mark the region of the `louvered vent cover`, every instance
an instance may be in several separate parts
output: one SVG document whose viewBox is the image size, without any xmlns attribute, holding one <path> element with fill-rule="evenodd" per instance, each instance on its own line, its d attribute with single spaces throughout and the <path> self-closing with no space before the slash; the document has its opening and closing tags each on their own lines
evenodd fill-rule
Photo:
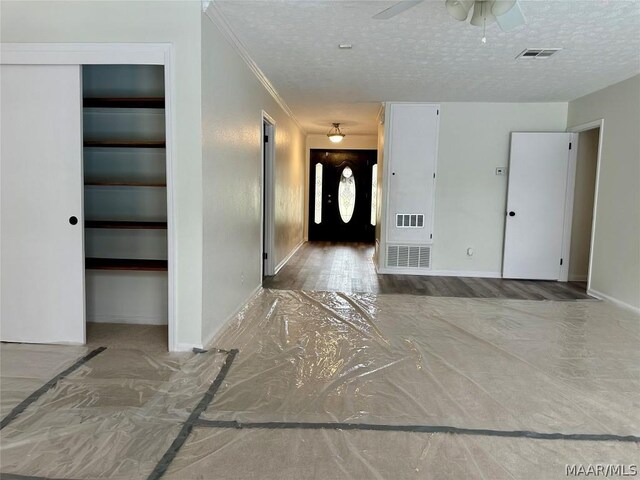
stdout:
<svg viewBox="0 0 640 480">
<path fill-rule="evenodd" d="M 396 228 L 424 228 L 424 214 L 396 214 Z"/>
<path fill-rule="evenodd" d="M 426 269 L 430 268 L 431 252 L 431 246 L 405 245 L 388 245 L 387 256 L 387 267 L 416 268 Z"/>
<path fill-rule="evenodd" d="M 516 58 L 522 58 L 526 59 L 537 58 L 548 58 L 556 53 L 562 49 L 558 48 L 528 48 L 521 52 Z"/>
</svg>

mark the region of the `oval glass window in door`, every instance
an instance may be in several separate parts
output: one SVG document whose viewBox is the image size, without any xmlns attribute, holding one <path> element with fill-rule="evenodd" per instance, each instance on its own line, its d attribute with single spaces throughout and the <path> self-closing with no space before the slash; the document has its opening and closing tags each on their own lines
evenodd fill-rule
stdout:
<svg viewBox="0 0 640 480">
<path fill-rule="evenodd" d="M 353 172 L 348 166 L 343 169 L 340 180 L 338 191 L 338 201 L 339 211 L 341 218 L 344 223 L 348 223 L 352 218 L 354 210 L 356 197 L 356 187 Z"/>
</svg>

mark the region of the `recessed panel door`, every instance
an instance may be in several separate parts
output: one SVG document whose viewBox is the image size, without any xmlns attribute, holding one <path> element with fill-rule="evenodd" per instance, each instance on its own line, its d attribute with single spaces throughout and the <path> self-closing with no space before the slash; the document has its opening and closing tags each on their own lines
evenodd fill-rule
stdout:
<svg viewBox="0 0 640 480">
<path fill-rule="evenodd" d="M 560 274 L 570 141 L 571 133 L 512 133 L 507 202 L 503 270 L 503 277 L 520 279 L 558 280 Z"/>
<path fill-rule="evenodd" d="M 377 150 L 318 150 L 312 149 L 310 155 L 311 164 L 310 171 L 309 240 L 345 242 L 374 242 L 375 228 L 372 222 L 372 184 L 373 168 L 377 160 Z"/>
<path fill-rule="evenodd" d="M 0 325 L 2 341 L 37 343 L 85 343 L 83 220 L 82 133 L 81 73 L 79 65 L 1 65 L 0 69 L 1 99 L 1 209 L 1 281 Z"/>
</svg>

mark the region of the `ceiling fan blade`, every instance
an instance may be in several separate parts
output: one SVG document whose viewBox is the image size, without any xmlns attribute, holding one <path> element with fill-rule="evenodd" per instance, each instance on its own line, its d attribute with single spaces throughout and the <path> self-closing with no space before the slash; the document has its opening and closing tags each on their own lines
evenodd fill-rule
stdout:
<svg viewBox="0 0 640 480">
<path fill-rule="evenodd" d="M 424 0 L 401 0 L 401 1 L 382 11 L 372 17 L 374 19 L 385 20 L 393 17 L 418 4 Z"/>
<path fill-rule="evenodd" d="M 496 17 L 496 21 L 502 30 L 502 31 L 507 32 L 515 29 L 523 25 L 526 25 L 527 23 L 526 19 L 523 13 L 519 2 L 516 2 L 510 10 L 503 14 Z"/>
</svg>

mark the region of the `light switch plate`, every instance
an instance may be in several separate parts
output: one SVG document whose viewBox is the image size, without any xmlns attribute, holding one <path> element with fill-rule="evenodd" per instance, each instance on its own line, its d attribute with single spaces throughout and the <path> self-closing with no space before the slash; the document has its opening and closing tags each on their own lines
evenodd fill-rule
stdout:
<svg viewBox="0 0 640 480">
<path fill-rule="evenodd" d="M 502 176 L 506 175 L 507 169 L 507 167 L 496 167 L 495 172 L 496 175 L 500 175 Z"/>
</svg>

